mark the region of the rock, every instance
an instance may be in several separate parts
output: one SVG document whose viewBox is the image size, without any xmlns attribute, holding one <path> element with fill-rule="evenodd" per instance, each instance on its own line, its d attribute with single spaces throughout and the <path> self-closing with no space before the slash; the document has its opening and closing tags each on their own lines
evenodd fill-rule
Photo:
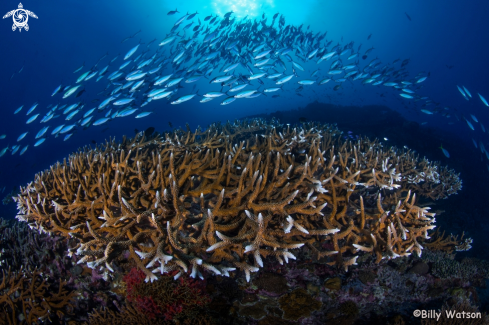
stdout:
<svg viewBox="0 0 489 325">
<path fill-rule="evenodd" d="M 309 295 L 305 289 L 299 288 L 288 294 L 284 295 L 279 299 L 280 307 L 284 312 L 283 319 L 289 320 L 296 321 L 303 317 L 309 317 L 313 311 L 318 310 L 322 306 L 321 302 L 315 299 L 310 295 Z"/>
<path fill-rule="evenodd" d="M 246 305 L 251 304 L 258 301 L 258 298 L 256 294 L 249 293 L 245 293 L 242 299 L 241 300 L 241 304 Z"/>
<path fill-rule="evenodd" d="M 415 273 L 413 274 L 423 275 L 428 273 L 429 271 L 429 265 L 423 262 L 417 262 L 409 271 L 409 273 Z"/>
<path fill-rule="evenodd" d="M 359 274 L 359 280 L 364 284 L 370 283 L 375 281 L 376 275 L 376 274 L 370 271 L 360 271 Z"/>
<path fill-rule="evenodd" d="M 267 272 L 262 274 L 259 278 L 254 280 L 254 284 L 261 290 L 264 290 L 265 292 L 277 295 L 281 295 L 287 292 L 289 288 L 287 283 L 287 279 L 284 276 L 273 273 Z"/>
<path fill-rule="evenodd" d="M 346 301 L 342 303 L 341 303 L 339 307 L 340 312 L 345 315 L 348 316 L 356 316 L 359 314 L 359 310 L 357 305 L 352 301 Z"/>
<path fill-rule="evenodd" d="M 255 304 L 250 306 L 240 306 L 239 310 L 239 314 L 242 316 L 246 317 L 250 317 L 255 320 L 259 320 L 264 318 L 267 314 L 266 310 L 265 309 L 265 304 L 261 302 L 259 302 Z"/>
</svg>

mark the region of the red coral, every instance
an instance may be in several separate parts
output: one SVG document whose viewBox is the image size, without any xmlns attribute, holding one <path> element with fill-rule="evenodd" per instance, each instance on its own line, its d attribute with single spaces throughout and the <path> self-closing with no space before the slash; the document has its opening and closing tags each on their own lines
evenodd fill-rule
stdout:
<svg viewBox="0 0 489 325">
<path fill-rule="evenodd" d="M 206 295 L 205 291 L 206 283 L 205 281 L 199 281 L 191 278 L 187 278 L 181 277 L 180 280 L 180 284 L 173 291 L 177 294 L 183 294 L 184 290 L 187 289 L 192 293 L 193 297 L 192 301 L 186 303 L 189 305 L 200 305 L 198 306 L 204 305 L 210 302 L 210 298 Z"/>
<path fill-rule="evenodd" d="M 166 310 L 164 314 L 165 319 L 170 321 L 173 320 L 174 316 L 181 313 L 183 311 L 184 307 L 182 304 L 177 303 L 173 303 L 173 304 L 165 306 L 165 310 Z"/>
<path fill-rule="evenodd" d="M 129 301 L 133 301 L 135 297 L 134 296 L 137 290 L 137 286 L 144 282 L 144 278 L 145 280 L 145 275 L 143 271 L 136 268 L 132 268 L 130 272 L 123 277 L 123 281 L 125 282 L 127 290 L 127 297 Z"/>
<path fill-rule="evenodd" d="M 176 316 L 180 314 L 193 309 L 197 306 L 204 306 L 210 302 L 210 298 L 205 292 L 206 285 L 205 281 L 198 281 L 184 276 L 180 277 L 178 281 L 174 281 L 173 277 L 177 272 L 171 272 L 163 276 L 154 283 L 144 283 L 145 275 L 141 270 L 134 268 L 122 278 L 126 284 L 127 300 L 136 304 L 136 308 L 151 319 L 161 316 L 170 322 Z"/>
<path fill-rule="evenodd" d="M 162 314 L 161 310 L 151 297 L 138 296 L 135 300 L 136 304 L 136 308 L 144 314 L 145 314 L 147 318 L 152 319 L 153 319 Z"/>
</svg>

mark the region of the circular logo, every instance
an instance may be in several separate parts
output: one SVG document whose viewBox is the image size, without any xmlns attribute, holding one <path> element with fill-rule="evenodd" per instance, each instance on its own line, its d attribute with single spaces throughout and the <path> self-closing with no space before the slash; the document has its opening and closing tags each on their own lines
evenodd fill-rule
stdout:
<svg viewBox="0 0 489 325">
<path fill-rule="evenodd" d="M 17 9 L 14 14 L 13 17 L 14 22 L 17 27 L 22 27 L 26 25 L 28 20 L 28 16 L 25 10 L 21 9 Z"/>
<path fill-rule="evenodd" d="M 421 311 L 419 310 L 415 310 L 413 313 L 413 314 L 415 317 L 419 317 L 421 315 Z"/>
<path fill-rule="evenodd" d="M 30 16 L 37 19 L 37 15 L 31 11 L 23 9 L 23 5 L 19 2 L 18 9 L 9 11 L 8 13 L 3 16 L 3 19 L 13 16 L 12 17 L 13 20 L 12 31 L 19 30 L 19 33 L 24 28 L 27 32 L 29 29 L 29 25 L 27 24 L 28 20 L 29 15 Z"/>
</svg>

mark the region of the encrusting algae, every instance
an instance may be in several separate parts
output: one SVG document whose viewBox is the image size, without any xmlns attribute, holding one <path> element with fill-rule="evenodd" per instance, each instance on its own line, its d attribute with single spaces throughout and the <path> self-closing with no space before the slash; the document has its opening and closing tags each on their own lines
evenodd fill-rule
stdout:
<svg viewBox="0 0 489 325">
<path fill-rule="evenodd" d="M 347 270 L 362 253 L 375 254 L 377 262 L 415 253 L 420 255 L 431 230 L 435 227 L 435 214 L 417 205 L 418 197 L 440 199 L 456 193 L 461 187 L 461 181 L 455 172 L 414 154 L 411 150 L 384 147 L 382 143 L 363 138 L 356 141 L 342 140 L 336 126 L 310 123 L 297 127 L 255 119 L 223 124 L 213 124 L 206 130 L 178 130 L 160 135 L 147 136 L 143 132 L 118 144 L 114 139 L 95 149 L 85 148 L 40 173 L 15 197 L 19 212 L 17 219 L 24 221 L 37 230 L 75 238 L 77 244 L 68 251 L 80 257 L 79 263 L 102 270 L 106 277 L 119 268 L 117 260 L 128 257 L 144 273 L 146 282 L 158 279 L 156 274 L 173 273 L 176 279 L 188 271 L 192 277 L 203 277 L 202 273 L 229 276 L 230 272 L 241 270 L 247 279 L 265 263 L 283 263 L 305 250 L 317 258 Z M 469 249 L 471 240 L 454 240 L 447 242 L 452 249 Z"/>
</svg>

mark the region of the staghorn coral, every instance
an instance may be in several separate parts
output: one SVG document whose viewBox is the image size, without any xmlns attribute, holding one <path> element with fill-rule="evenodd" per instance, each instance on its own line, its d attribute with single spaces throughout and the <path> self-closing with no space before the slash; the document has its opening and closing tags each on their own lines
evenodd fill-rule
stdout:
<svg viewBox="0 0 489 325">
<path fill-rule="evenodd" d="M 157 318 L 151 317 L 147 314 L 140 311 L 136 304 L 126 301 L 125 307 L 119 309 L 118 313 L 104 307 L 94 311 L 89 316 L 89 321 L 82 324 L 89 325 L 108 325 L 106 324 L 115 325 L 169 325 L 173 324 L 190 325 L 212 325 L 216 324 L 212 317 L 204 313 L 199 314 L 198 316 L 191 319 L 184 319 L 178 322 L 167 320 L 163 318 Z"/>
<path fill-rule="evenodd" d="M 32 272 L 21 269 L 19 272 L 14 273 L 9 269 L 7 273 L 3 272 L 2 282 L 0 284 L 0 324 L 39 324 L 45 321 L 55 322 L 64 319 L 65 316 L 72 315 L 74 306 L 73 300 L 77 293 L 65 289 L 66 282 L 60 279 L 58 284 L 50 282 L 37 269 Z"/>
<path fill-rule="evenodd" d="M 65 238 L 58 236 L 51 236 L 48 234 L 40 234 L 32 230 L 24 223 L 18 222 L 15 220 L 5 220 L 0 217 L 0 267 L 6 269 L 11 268 L 18 271 L 22 268 L 33 271 L 36 268 L 42 267 L 41 271 L 49 274 L 51 278 L 60 277 L 67 269 L 71 267 L 72 261 L 67 257 L 64 254 L 68 247 Z"/>
<path fill-rule="evenodd" d="M 108 324 L 117 325 L 140 325 L 173 324 L 172 322 L 159 319 L 150 318 L 147 314 L 142 313 L 134 306 L 130 302 L 119 312 L 115 312 L 105 308 L 100 309 L 95 311 L 89 315 L 89 321 L 84 324 L 97 325 L 104 325 Z"/>
<path fill-rule="evenodd" d="M 81 322 L 85 320 L 87 312 L 96 306 L 112 306 L 112 301 L 122 299 L 112 292 L 117 292 L 118 275 L 114 276 L 112 286 L 104 281 L 98 281 L 96 271 L 76 264 L 76 258 L 69 258 L 66 254 L 69 244 L 74 239 L 68 239 L 62 236 L 57 236 L 53 234 L 41 233 L 28 227 L 25 222 L 20 222 L 14 219 L 6 221 L 0 218 L 0 269 L 6 272 L 10 269 L 12 273 L 25 272 L 42 274 L 42 279 L 49 285 L 48 291 L 56 289 L 60 280 L 64 283 L 63 288 L 69 292 L 76 291 L 77 297 L 70 302 L 75 313 L 66 318 L 68 322 Z M 18 315 L 22 314 L 21 306 L 14 306 Z"/>
<path fill-rule="evenodd" d="M 17 218 L 28 223 L 32 228 L 75 238 L 78 242 L 69 252 L 82 258 L 78 262 L 103 271 L 105 278 L 117 267 L 117 261 L 127 255 L 144 273 L 147 281 L 156 281 L 157 275 L 177 271 L 176 278 L 187 272 L 193 277 L 203 278 L 202 271 L 225 276 L 238 269 L 244 272 L 247 280 L 263 266 L 263 259 L 274 259 L 280 264 L 296 257 L 292 251 L 301 247 L 317 258 L 345 269 L 355 264 L 361 252 L 375 254 L 377 261 L 409 255 L 413 251 L 420 255 L 429 230 L 435 228 L 434 213 L 416 205 L 419 196 L 435 199 L 445 198 L 461 189 L 461 181 L 454 172 L 415 155 L 412 151 L 385 147 L 376 140 L 362 138 L 354 142 L 341 140 L 339 131 L 334 126 L 309 123 L 297 128 L 256 120 L 211 125 L 205 132 L 199 129 L 194 132 L 178 130 L 151 138 L 141 133 L 132 139 L 123 139 L 122 144 L 111 140 L 101 147 L 84 149 L 36 176 L 15 198 L 19 211 Z"/>
<path fill-rule="evenodd" d="M 470 249 L 473 242 L 471 238 L 467 238 L 462 242 L 463 238 L 465 234 L 463 232 L 459 241 L 458 236 L 451 235 L 453 234 L 445 236 L 445 232 L 441 233 L 437 230 L 431 235 L 431 239 L 425 243 L 425 247 L 432 251 L 443 251 L 447 253 L 451 253 L 455 250 L 456 251 L 466 251 Z"/>
</svg>

